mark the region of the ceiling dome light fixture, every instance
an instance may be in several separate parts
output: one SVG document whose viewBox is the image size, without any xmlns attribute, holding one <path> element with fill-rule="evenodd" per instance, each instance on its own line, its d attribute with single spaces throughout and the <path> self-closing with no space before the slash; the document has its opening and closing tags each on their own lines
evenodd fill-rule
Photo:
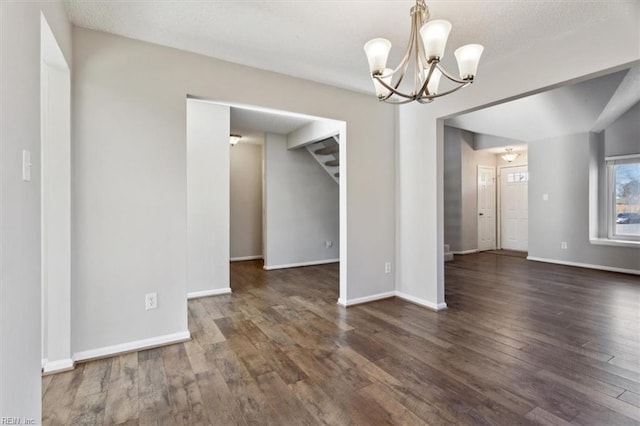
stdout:
<svg viewBox="0 0 640 426">
<path fill-rule="evenodd" d="M 502 154 L 501 157 L 503 160 L 509 163 L 513 162 L 519 155 L 518 153 L 514 153 L 512 148 L 507 148 L 505 149 L 506 153 Z"/>
<path fill-rule="evenodd" d="M 231 134 L 230 137 L 230 144 L 233 146 L 237 144 L 240 140 L 242 137 L 241 135 L 233 134 Z"/>
<path fill-rule="evenodd" d="M 470 44 L 462 46 L 454 52 L 458 65 L 460 78 L 456 78 L 444 70 L 439 64 L 444 53 L 448 36 L 452 26 L 450 22 L 443 20 L 437 20 L 429 21 L 429 12 L 424 0 L 416 0 L 416 4 L 411 8 L 410 13 L 412 19 L 410 39 L 404 57 L 399 65 L 394 69 L 387 68 L 386 64 L 391 46 L 391 41 L 381 38 L 376 38 L 371 40 L 364 45 L 374 86 L 379 100 L 394 104 L 402 104 L 414 101 L 421 103 L 427 103 L 432 102 L 434 98 L 447 95 L 467 86 L 472 83 L 477 72 L 479 60 L 484 48 L 478 44 Z M 406 93 L 401 92 L 399 88 L 409 67 L 409 62 L 413 60 L 413 78 L 414 82 L 413 91 Z M 458 85 L 442 93 L 438 93 L 439 82 L 442 76 Z"/>
</svg>

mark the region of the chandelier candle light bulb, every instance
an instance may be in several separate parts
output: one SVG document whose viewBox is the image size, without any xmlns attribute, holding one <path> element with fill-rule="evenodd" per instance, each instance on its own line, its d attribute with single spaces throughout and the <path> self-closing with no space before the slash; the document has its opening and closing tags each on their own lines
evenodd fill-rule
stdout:
<svg viewBox="0 0 640 426">
<path fill-rule="evenodd" d="M 415 6 L 411 8 L 411 35 L 405 56 L 396 68 L 387 68 L 387 61 L 392 42 L 383 38 L 374 38 L 365 44 L 364 48 L 368 61 L 370 73 L 378 99 L 387 103 L 402 104 L 414 101 L 421 103 L 431 102 L 437 97 L 445 96 L 469 85 L 474 81 L 483 47 L 478 44 L 471 44 L 460 47 L 454 52 L 458 65 L 460 78 L 456 78 L 441 67 L 440 62 L 444 55 L 448 37 L 452 27 L 451 22 L 444 20 L 429 21 L 429 11 L 424 0 L 416 0 Z M 410 62 L 414 63 L 412 68 L 414 85 L 411 91 L 401 91 L 400 86 L 405 79 L 405 75 L 410 68 Z M 442 76 L 454 83 L 454 87 L 439 93 L 439 86 Z"/>
<path fill-rule="evenodd" d="M 465 79 L 471 79 L 476 75 L 480 57 L 484 49 L 483 45 L 475 44 L 468 44 L 459 48 L 454 52 L 459 68 L 460 78 Z"/>
<path fill-rule="evenodd" d="M 448 37 L 452 27 L 451 23 L 445 20 L 436 20 L 425 23 L 420 30 L 420 34 L 424 47 L 425 54 L 430 63 L 434 58 L 438 60 L 443 57 Z"/>
<path fill-rule="evenodd" d="M 385 69 L 388 57 L 391 47 L 391 42 L 382 38 L 377 38 L 371 40 L 365 44 L 364 48 L 369 62 L 370 72 L 373 73 Z"/>
</svg>

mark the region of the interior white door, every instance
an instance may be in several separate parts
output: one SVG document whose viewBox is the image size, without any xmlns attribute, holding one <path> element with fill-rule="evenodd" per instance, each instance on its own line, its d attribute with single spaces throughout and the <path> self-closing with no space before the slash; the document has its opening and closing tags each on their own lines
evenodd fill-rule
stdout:
<svg viewBox="0 0 640 426">
<path fill-rule="evenodd" d="M 501 184 L 500 189 L 500 196 L 501 248 L 505 249 L 521 251 L 528 251 L 528 167 L 525 165 L 505 168 L 502 169 L 500 179 Z"/>
<path fill-rule="evenodd" d="M 477 220 L 478 238 L 478 251 L 488 250 L 492 250 L 496 248 L 496 217 L 495 213 L 496 207 L 495 167 L 478 166 L 477 207 L 478 216 Z"/>
</svg>

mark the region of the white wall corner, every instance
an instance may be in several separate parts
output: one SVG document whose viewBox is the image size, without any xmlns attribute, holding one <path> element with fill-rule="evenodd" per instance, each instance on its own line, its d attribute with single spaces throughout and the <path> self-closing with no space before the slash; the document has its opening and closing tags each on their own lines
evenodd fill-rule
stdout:
<svg viewBox="0 0 640 426">
<path fill-rule="evenodd" d="M 401 299 L 415 304 L 429 309 L 437 312 L 442 310 L 447 309 L 446 303 L 434 303 L 427 300 L 418 298 L 402 292 L 397 291 L 395 295 Z"/>
<path fill-rule="evenodd" d="M 640 275 L 640 270 L 606 266 L 594 264 L 561 260 L 544 258 L 532 256 L 528 256 L 526 260 L 548 263 L 585 268 L 606 271 L 637 275 Z"/>
<path fill-rule="evenodd" d="M 341 262 L 339 258 L 331 259 L 312 261 L 303 262 L 286 264 L 272 265 L 263 265 L 263 269 L 268 271 L 269 270 L 283 269 L 301 267 L 319 265 Z"/>
<path fill-rule="evenodd" d="M 232 257 L 230 260 L 230 262 L 238 262 L 252 260 L 256 260 L 263 259 L 263 255 L 254 255 L 252 256 Z"/>
<path fill-rule="evenodd" d="M 338 304 L 345 307 L 348 307 L 356 305 L 361 304 L 372 302 L 384 299 L 391 298 L 396 296 L 396 291 L 391 291 L 389 292 L 381 293 L 369 296 L 362 297 L 358 298 L 345 300 L 343 299 L 339 299 Z"/>
<path fill-rule="evenodd" d="M 233 293 L 230 287 L 225 287 L 227 288 L 216 289 L 201 291 L 191 292 L 187 293 L 187 297 L 189 300 L 199 298 L 213 296 L 224 295 Z"/>
<path fill-rule="evenodd" d="M 43 364 L 42 371 L 44 375 L 52 374 L 67 371 L 73 370 L 75 367 L 75 360 L 68 358 L 70 359 L 66 359 L 49 362 L 48 360 L 43 360 Z"/>
<path fill-rule="evenodd" d="M 167 345 L 184 342 L 191 339 L 189 330 L 176 333 L 135 341 L 84 351 L 75 353 L 73 358 L 76 362 L 80 361 L 84 361 L 101 358 L 137 351 L 144 350 Z"/>
</svg>

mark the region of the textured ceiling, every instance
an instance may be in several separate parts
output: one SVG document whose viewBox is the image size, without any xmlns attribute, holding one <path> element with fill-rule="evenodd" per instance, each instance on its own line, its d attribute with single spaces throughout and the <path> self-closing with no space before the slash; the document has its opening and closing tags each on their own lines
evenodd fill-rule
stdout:
<svg viewBox="0 0 640 426">
<path fill-rule="evenodd" d="M 409 10 L 414 1 L 310 0 L 270 1 L 158 0 L 100 1 L 66 0 L 65 4 L 70 18 L 75 25 L 181 49 L 233 62 L 360 91 L 371 91 L 367 63 L 362 46 L 368 40 L 375 37 L 386 37 L 393 43 L 389 65 L 396 66 L 406 45 L 409 29 Z M 449 69 L 456 64 L 451 59 L 453 50 L 463 44 L 475 42 L 486 45 L 478 75 L 481 79 L 483 65 L 512 54 L 533 44 L 546 44 L 553 49 L 553 40 L 559 35 L 603 21 L 637 15 L 638 2 L 614 0 L 589 1 L 559 0 L 535 1 L 518 0 L 504 1 L 428 1 L 432 18 L 449 19 L 453 25 L 444 63 Z"/>
</svg>

